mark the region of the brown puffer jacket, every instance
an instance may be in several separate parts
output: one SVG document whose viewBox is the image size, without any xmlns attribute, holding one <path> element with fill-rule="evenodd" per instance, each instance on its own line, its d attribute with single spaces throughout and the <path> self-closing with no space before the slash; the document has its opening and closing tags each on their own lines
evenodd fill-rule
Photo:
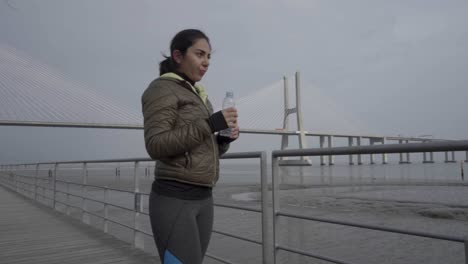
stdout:
<svg viewBox="0 0 468 264">
<path fill-rule="evenodd" d="M 218 144 L 207 120 L 213 114 L 213 108 L 207 97 L 203 98 L 204 90 L 197 93 L 192 85 L 173 73 L 168 75 L 164 75 L 153 81 L 142 95 L 142 105 L 144 121 L 144 134 L 146 149 L 152 159 L 157 160 L 155 174 L 158 179 L 169 179 L 192 184 L 211 187 L 215 185 L 219 177 L 219 156 L 225 153 L 229 148 L 229 144 Z"/>
</svg>

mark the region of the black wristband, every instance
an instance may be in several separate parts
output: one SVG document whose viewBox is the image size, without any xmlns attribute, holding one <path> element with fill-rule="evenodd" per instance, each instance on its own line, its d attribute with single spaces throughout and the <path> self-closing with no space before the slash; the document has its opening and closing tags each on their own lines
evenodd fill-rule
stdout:
<svg viewBox="0 0 468 264">
<path fill-rule="evenodd" d="M 229 137 L 223 136 L 218 134 L 217 137 L 217 143 L 220 144 L 228 144 L 236 140 L 237 139 L 234 139 Z"/>
<path fill-rule="evenodd" d="M 210 116 L 207 120 L 213 133 L 216 132 L 229 128 L 229 127 L 226 121 L 222 112 L 223 111 L 218 111 Z"/>
</svg>

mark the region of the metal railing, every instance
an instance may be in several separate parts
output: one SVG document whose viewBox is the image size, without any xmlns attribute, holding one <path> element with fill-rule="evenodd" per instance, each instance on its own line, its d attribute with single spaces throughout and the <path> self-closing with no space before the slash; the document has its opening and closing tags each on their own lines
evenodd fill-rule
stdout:
<svg viewBox="0 0 468 264">
<path fill-rule="evenodd" d="M 346 221 L 341 221 L 318 217 L 311 217 L 304 215 L 281 212 L 279 200 L 279 157 L 315 156 L 339 155 L 362 154 L 382 154 L 401 153 L 424 152 L 463 151 L 468 151 L 468 140 L 464 141 L 451 141 L 404 144 L 379 145 L 355 147 L 341 147 L 325 149 L 280 150 L 272 151 L 272 179 L 273 189 L 272 187 L 273 203 L 273 263 L 277 263 L 278 253 L 281 250 L 335 263 L 344 264 L 352 264 L 346 261 L 327 256 L 311 253 L 295 248 L 284 246 L 277 243 L 279 231 L 278 219 L 280 216 L 299 219 L 354 227 L 382 231 L 436 239 L 464 243 L 465 251 L 465 263 L 468 264 L 468 237 L 441 235 L 424 232 L 415 231 L 364 224 Z"/>
<path fill-rule="evenodd" d="M 104 223 L 103 231 L 107 233 L 109 223 L 117 224 L 133 231 L 133 247 L 144 249 L 144 236 L 154 237 L 152 234 L 142 230 L 141 222 L 138 220 L 141 215 L 150 216 L 143 209 L 142 195 L 149 196 L 149 193 L 144 193 L 140 192 L 139 185 L 140 178 L 138 173 L 139 165 L 143 162 L 151 162 L 151 159 L 143 158 L 139 159 L 90 160 L 86 161 L 76 161 L 11 165 L 0 165 L 0 171 L 3 175 L 0 178 L 0 183 L 7 187 L 32 199 L 39 201 L 39 198 L 51 201 L 53 209 L 57 209 L 58 204 L 66 206 L 66 214 L 70 216 L 70 209 L 75 208 L 81 212 L 81 219 L 85 224 L 90 224 L 90 215 L 102 219 Z M 257 244 L 262 246 L 262 253 L 263 263 L 270 263 L 271 255 L 268 235 L 268 224 L 269 218 L 266 212 L 267 208 L 268 195 L 267 176 L 267 157 L 265 152 L 245 152 L 241 153 L 231 153 L 223 155 L 221 159 L 260 159 L 261 188 L 262 198 L 261 209 L 255 209 L 247 207 L 218 203 L 214 203 L 215 206 L 261 213 L 262 236 L 262 240 L 252 239 L 225 232 L 218 230 L 213 230 L 213 232 L 222 235 Z M 133 174 L 134 190 L 130 191 L 88 184 L 88 164 L 98 164 L 113 163 L 133 163 Z M 57 177 L 61 167 L 72 164 L 81 164 L 82 174 L 82 183 L 73 182 L 58 180 Z M 134 197 L 134 208 L 129 208 L 111 203 L 109 199 L 109 191 L 132 194 Z M 109 218 L 109 207 L 114 207 L 134 213 L 133 222 L 133 227 L 119 221 Z M 87 196 L 87 188 L 104 189 L 104 202 Z M 100 215 L 88 210 L 88 202 L 98 203 L 104 205 L 104 216 Z M 38 177 L 41 167 L 46 165 L 54 167 L 46 169 L 49 173 L 49 178 L 42 178 Z M 206 256 L 224 263 L 232 264 L 229 260 L 207 253 Z M 70 197 L 80 198 L 82 202 L 80 206 L 71 205 Z M 25 171 L 29 170 L 34 172 L 34 176 L 21 175 L 12 171 Z M 76 186 L 81 188 L 81 195 L 70 192 L 70 186 Z M 57 197 L 58 193 L 66 195 L 66 201 L 60 201 Z M 66 191 L 58 190 L 57 184 L 66 184 Z M 47 191 L 52 193 L 52 195 L 46 196 Z M 40 182 L 46 182 L 51 188 Z M 31 165 L 36 168 L 30 169 Z"/>
<path fill-rule="evenodd" d="M 148 159 L 127 159 L 120 160 L 80 161 L 72 162 L 26 164 L 20 165 L 1 165 L 0 170 L 8 172 L 14 170 L 33 165 L 35 166 L 35 176 L 23 176 L 13 173 L 4 174 L 2 183 L 14 190 L 33 194 L 36 200 L 40 196 L 53 201 L 53 208 L 58 203 L 66 205 L 68 214 L 71 206 L 68 200 L 71 195 L 80 198 L 83 202 L 81 207 L 73 207 L 82 211 L 82 221 L 89 224 L 89 214 L 104 219 L 104 231 L 107 232 L 107 223 L 111 222 L 125 227 L 134 231 L 133 246 L 142 247 L 142 235 L 153 236 L 142 230 L 137 221 L 139 215 L 149 215 L 143 211 L 142 200 L 141 196 L 150 194 L 140 192 L 138 186 L 139 177 L 137 175 L 138 165 L 142 162 L 152 161 Z M 279 169 L 278 162 L 280 157 L 345 155 L 360 154 L 381 154 L 427 152 L 462 151 L 468 151 L 468 141 L 445 141 L 439 142 L 364 146 L 293 150 L 280 150 L 272 152 L 272 192 L 273 210 L 272 217 L 268 217 L 267 211 L 268 191 L 266 170 L 267 162 L 265 152 L 232 153 L 224 155 L 222 159 L 237 159 L 260 158 L 261 184 L 261 195 L 262 199 L 261 210 L 245 207 L 226 204 L 215 203 L 215 206 L 261 213 L 262 217 L 262 241 L 243 237 L 214 229 L 213 232 L 256 244 L 262 245 L 262 251 L 263 263 L 277 263 L 278 254 L 280 250 L 336 263 L 347 264 L 351 263 L 332 257 L 324 256 L 288 246 L 277 244 L 279 231 L 278 218 L 285 217 L 367 229 L 442 240 L 464 243 L 465 251 L 465 263 L 468 263 L 468 241 L 467 237 L 434 234 L 423 232 L 344 221 L 282 212 L 280 208 L 279 197 Z M 130 162 L 134 163 L 134 176 L 135 188 L 133 192 L 87 184 L 87 164 L 96 163 L 116 163 Z M 73 183 L 56 180 L 57 172 L 63 164 L 82 164 L 82 173 L 83 183 Z M 135 195 L 135 204 L 133 209 L 113 204 L 108 201 L 108 191 L 126 192 Z M 111 206 L 134 212 L 134 226 L 129 226 L 108 218 L 108 208 Z M 104 202 L 96 200 L 86 196 L 86 187 L 101 188 L 105 190 Z M 104 216 L 100 216 L 87 210 L 86 200 L 105 204 Z M 68 191 L 70 185 L 82 186 L 82 196 L 57 190 L 57 183 L 66 183 Z M 42 179 L 37 177 L 40 165 L 53 165 L 52 175 L 53 179 Z M 44 186 L 38 185 L 38 181 L 52 181 L 54 189 L 47 189 L 53 192 L 52 197 L 47 197 L 44 192 L 40 194 L 37 189 L 46 190 Z M 61 202 L 56 199 L 56 193 L 67 194 L 67 202 Z M 208 253 L 207 257 L 226 263 L 233 263 L 227 260 Z M 268 223 L 272 219 L 273 229 L 269 236 Z M 34 183 L 24 181 L 23 178 L 33 179 Z M 23 187 L 25 186 L 32 186 L 33 190 Z"/>
</svg>

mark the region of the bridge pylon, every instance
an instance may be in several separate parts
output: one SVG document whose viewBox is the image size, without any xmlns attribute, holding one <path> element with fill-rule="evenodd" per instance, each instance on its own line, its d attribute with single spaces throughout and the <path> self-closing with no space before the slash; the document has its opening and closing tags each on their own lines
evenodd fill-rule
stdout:
<svg viewBox="0 0 468 264">
<path fill-rule="evenodd" d="M 295 74 L 295 85 L 296 107 L 292 108 L 289 107 L 289 95 L 288 80 L 286 76 L 283 77 L 284 83 L 284 109 L 283 130 L 288 132 L 289 128 L 289 116 L 292 114 L 296 114 L 297 124 L 297 134 L 299 141 L 299 148 L 302 149 L 306 148 L 306 138 L 303 123 L 303 119 L 301 107 L 300 74 L 301 73 L 297 72 Z M 279 166 L 309 166 L 312 164 L 310 158 L 306 156 L 304 156 L 297 159 L 289 159 L 285 157 L 282 157 L 279 162 Z M 283 150 L 287 148 L 289 144 L 289 135 L 282 135 L 281 150 Z"/>
</svg>

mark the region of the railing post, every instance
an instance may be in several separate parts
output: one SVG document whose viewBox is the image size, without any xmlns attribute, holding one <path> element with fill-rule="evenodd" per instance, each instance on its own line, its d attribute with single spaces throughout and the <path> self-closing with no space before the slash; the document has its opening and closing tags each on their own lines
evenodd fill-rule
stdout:
<svg viewBox="0 0 468 264">
<path fill-rule="evenodd" d="M 105 186 L 104 193 L 104 232 L 107 233 L 108 233 L 108 193 L 109 191 L 107 186 Z"/>
<path fill-rule="evenodd" d="M 468 236 L 466 237 L 465 238 L 464 244 L 465 252 L 465 264 L 468 264 Z"/>
<path fill-rule="evenodd" d="M 270 252 L 270 244 L 274 244 L 269 238 L 269 219 L 267 210 L 268 210 L 268 192 L 267 169 L 267 157 L 266 152 L 262 152 L 260 158 L 261 187 L 262 207 L 262 250 L 263 248 L 262 254 L 263 264 L 267 264 L 272 263 L 271 258 L 272 256 Z"/>
<path fill-rule="evenodd" d="M 399 154 L 399 164 L 400 164 L 404 163 L 403 158 L 403 154 L 401 151 Z M 398 144 L 402 144 L 403 142 L 403 140 L 399 139 L 398 142 Z"/>
<path fill-rule="evenodd" d="M 87 167 L 87 163 L 85 162 L 83 163 L 82 182 L 82 207 L 82 222 L 88 224 L 90 224 L 90 218 L 87 212 L 87 203 L 86 199 L 87 195 L 87 184 L 88 176 Z"/>
<path fill-rule="evenodd" d="M 37 191 L 38 176 L 39 170 L 39 164 L 36 164 L 36 166 L 34 178 L 34 199 L 36 202 L 38 198 Z"/>
<path fill-rule="evenodd" d="M 370 156 L 370 163 L 371 165 L 375 164 L 374 161 L 374 154 L 369 154 Z M 369 138 L 369 145 L 372 145 L 370 146 L 374 145 L 374 140 L 373 138 Z"/>
<path fill-rule="evenodd" d="M 362 161 L 362 155 L 360 154 L 359 153 L 357 158 L 358 160 L 358 165 L 362 165 L 363 164 Z M 357 146 L 361 146 L 361 141 L 362 137 L 358 137 L 356 138 L 357 142 Z"/>
<path fill-rule="evenodd" d="M 278 158 L 273 156 L 272 157 L 272 189 L 273 211 L 273 243 L 272 247 L 273 253 L 273 263 L 276 264 L 278 252 L 277 251 L 276 237 L 278 233 L 278 224 L 277 213 L 279 213 L 280 204 L 278 203 L 280 202 L 279 195 L 279 182 L 278 167 L 279 169 L 278 162 Z"/>
<path fill-rule="evenodd" d="M 460 168 L 461 172 L 460 170 L 461 174 L 461 180 L 464 181 L 464 166 L 462 165 L 464 165 L 463 161 L 460 161 Z"/>
<path fill-rule="evenodd" d="M 14 175 L 16 190 L 17 193 L 20 193 L 20 189 L 17 173 L 17 168 L 18 166 L 13 167 L 15 168 L 14 171 L 15 171 Z"/>
<path fill-rule="evenodd" d="M 23 176 L 20 177 L 24 178 L 22 180 L 22 185 L 23 195 L 27 197 L 28 195 L 28 191 L 27 186 L 28 188 L 27 182 L 27 178 Z M 25 175 L 25 170 L 27 170 L 26 165 L 23 165 L 23 168 L 21 172 L 20 170 L 21 175 Z"/>
<path fill-rule="evenodd" d="M 320 148 L 323 149 L 324 145 L 325 138 L 324 136 L 320 136 L 319 139 L 320 144 Z M 325 165 L 324 158 L 324 157 L 322 154 L 320 157 L 320 165 Z"/>
<path fill-rule="evenodd" d="M 134 212 L 135 210 L 134 219 L 134 247 L 137 248 L 143 249 L 144 247 L 144 240 L 143 235 L 139 230 L 141 229 L 141 225 L 139 220 L 140 214 L 143 210 L 143 206 L 142 202 L 141 195 L 139 192 L 139 180 L 138 173 L 139 163 L 137 160 L 134 164 L 134 187 L 135 201 Z"/>
<path fill-rule="evenodd" d="M 32 194 L 32 197 L 29 198 L 34 199 L 35 197 L 35 177 L 36 179 L 35 174 L 35 169 L 31 169 L 32 172 L 33 170 L 33 175 L 34 179 L 33 177 L 32 182 L 30 182 L 30 194 Z"/>
<path fill-rule="evenodd" d="M 353 146 L 353 137 L 348 137 L 348 145 L 349 147 Z M 349 156 L 349 165 L 354 165 L 353 159 L 353 155 L 351 153 Z"/>
<path fill-rule="evenodd" d="M 46 197 L 46 189 L 45 185 L 47 184 L 47 188 L 48 191 L 50 184 L 50 179 L 48 176 L 47 181 L 47 182 L 46 184 L 46 180 L 45 179 L 42 183 L 41 189 L 42 191 L 42 198 L 44 202 L 45 205 L 47 203 L 47 199 L 45 199 Z M 48 169 L 48 173 L 50 170 L 51 169 Z"/>
<path fill-rule="evenodd" d="M 332 148 L 333 146 L 333 138 L 330 134 L 328 137 L 328 148 Z M 333 155 L 329 155 L 328 157 L 328 161 L 329 165 L 334 165 L 334 157 Z"/>
<path fill-rule="evenodd" d="M 17 174 L 17 170 L 16 167 L 18 166 L 14 165 L 12 169 L 14 177 L 13 176 L 14 180 L 14 186 L 17 193 L 20 193 L 20 189 L 19 182 Z"/>
<path fill-rule="evenodd" d="M 120 165 L 120 161 L 117 165 L 116 172 L 116 179 L 119 183 L 120 181 L 120 168 L 121 170 Z"/>
<path fill-rule="evenodd" d="M 53 181 L 53 207 L 51 208 L 55 209 L 56 205 L 56 181 L 57 171 L 58 163 L 56 163 L 54 164 Z"/>
<path fill-rule="evenodd" d="M 66 214 L 69 215 L 70 215 L 70 190 L 69 185 L 70 185 L 67 181 L 66 185 L 67 183 L 67 197 L 66 201 L 67 205 Z"/>
<path fill-rule="evenodd" d="M 410 158 L 410 154 L 408 151 L 406 154 L 406 161 L 409 165 L 411 163 Z M 409 142 L 409 140 L 406 140 L 406 144 L 410 143 Z"/>
</svg>

